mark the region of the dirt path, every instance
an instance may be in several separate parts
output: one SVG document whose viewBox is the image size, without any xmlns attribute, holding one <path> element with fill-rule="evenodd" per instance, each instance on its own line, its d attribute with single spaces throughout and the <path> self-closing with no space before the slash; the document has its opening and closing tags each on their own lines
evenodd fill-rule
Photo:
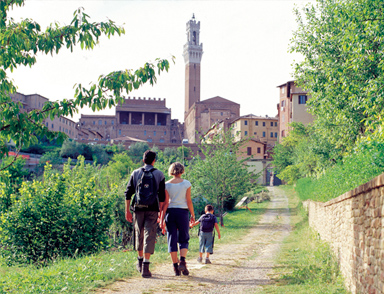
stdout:
<svg viewBox="0 0 384 294">
<path fill-rule="evenodd" d="M 290 223 L 288 205 L 288 201 L 282 190 L 270 186 L 271 202 L 266 212 L 262 217 L 258 225 L 252 228 L 243 239 L 234 241 L 229 244 L 222 245 L 217 242 L 214 253 L 211 257 L 212 264 L 208 265 L 198 263 L 194 257 L 187 260 L 190 275 L 175 277 L 173 272 L 172 265 L 168 264 L 161 265 L 151 268 L 153 276 L 150 280 L 139 277 L 135 277 L 117 282 L 104 289 L 100 289 L 99 294 L 146 293 L 227 293 L 255 293 L 260 291 L 260 286 L 270 282 L 268 275 L 272 271 L 274 258 L 278 252 L 282 241 L 290 233 Z"/>
</svg>

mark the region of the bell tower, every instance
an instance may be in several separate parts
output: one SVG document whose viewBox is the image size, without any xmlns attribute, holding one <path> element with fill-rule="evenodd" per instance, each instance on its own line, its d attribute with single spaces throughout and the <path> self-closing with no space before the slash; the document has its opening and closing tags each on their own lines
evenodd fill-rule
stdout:
<svg viewBox="0 0 384 294">
<path fill-rule="evenodd" d="M 187 42 L 184 46 L 183 54 L 185 63 L 185 113 L 184 117 L 185 119 L 190 109 L 194 103 L 200 101 L 200 68 L 201 60 L 203 52 L 203 46 L 200 42 L 200 21 L 196 23 L 195 17 L 193 13 L 192 19 L 187 22 L 186 26 Z"/>
</svg>

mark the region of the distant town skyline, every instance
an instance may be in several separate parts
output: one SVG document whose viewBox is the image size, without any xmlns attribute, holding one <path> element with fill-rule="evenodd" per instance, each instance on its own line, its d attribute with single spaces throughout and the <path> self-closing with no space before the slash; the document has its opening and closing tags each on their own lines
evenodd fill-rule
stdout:
<svg viewBox="0 0 384 294">
<path fill-rule="evenodd" d="M 169 73 L 162 73 L 153 87 L 147 85 L 129 94 L 130 97 L 165 98 L 167 107 L 172 109 L 172 117 L 184 121 L 185 67 L 183 56 L 183 46 L 186 42 L 186 23 L 195 15 L 196 21 L 200 21 L 201 40 L 204 52 L 201 64 L 201 100 L 219 96 L 240 104 L 240 115 L 254 114 L 261 116 L 277 116 L 276 104 L 280 101 L 277 86 L 292 79 L 292 63 L 301 56 L 288 53 L 289 41 L 296 26 L 293 10 L 295 3 L 299 6 L 311 1 L 137 1 L 56 1 L 27 0 L 22 8 L 16 7 L 8 14 L 17 21 L 21 18 L 30 18 L 39 23 L 44 31 L 47 25 L 56 21 L 63 25 L 70 23 L 77 8 L 82 7 L 92 22 L 104 21 L 109 18 L 125 28 L 126 34 L 120 37 L 101 38 L 100 43 L 93 51 L 81 50 L 79 46 L 73 52 L 63 49 L 58 55 L 48 56 L 39 55 L 36 64 L 31 68 L 20 67 L 9 75 L 18 87 L 19 92 L 25 94 L 39 94 L 51 100 L 71 99 L 74 93 L 73 86 L 77 83 L 86 84 L 97 81 L 99 74 L 106 74 L 114 70 L 135 69 L 156 58 L 165 58 L 171 61 L 171 55 L 176 57 L 176 64 L 171 63 Z M 81 114 L 92 114 L 91 110 L 83 109 L 71 119 L 77 122 Z M 114 114 L 114 109 L 108 109 L 97 114 Z"/>
</svg>

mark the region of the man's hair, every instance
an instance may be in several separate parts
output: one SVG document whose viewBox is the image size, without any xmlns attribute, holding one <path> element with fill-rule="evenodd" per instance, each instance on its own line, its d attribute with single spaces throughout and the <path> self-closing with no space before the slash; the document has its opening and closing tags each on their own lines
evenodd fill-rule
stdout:
<svg viewBox="0 0 384 294">
<path fill-rule="evenodd" d="M 211 212 L 215 210 L 214 209 L 212 205 L 209 204 L 205 206 L 205 211 Z"/>
<path fill-rule="evenodd" d="M 176 162 L 171 164 L 168 170 L 168 175 L 171 176 L 182 174 L 184 171 L 184 166 L 180 162 Z"/>
<path fill-rule="evenodd" d="M 153 163 L 153 162 L 156 158 L 156 153 L 150 150 L 146 150 L 148 151 L 145 151 L 143 155 L 143 159 L 144 163 L 149 165 Z"/>
</svg>

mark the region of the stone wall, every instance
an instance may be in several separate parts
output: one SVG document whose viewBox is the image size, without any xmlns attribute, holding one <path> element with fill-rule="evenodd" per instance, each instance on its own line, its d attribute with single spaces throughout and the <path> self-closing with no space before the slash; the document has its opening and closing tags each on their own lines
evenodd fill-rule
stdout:
<svg viewBox="0 0 384 294">
<path fill-rule="evenodd" d="M 330 244 L 339 261 L 341 271 L 345 279 L 347 288 L 353 293 L 366 293 L 373 294 L 384 293 L 384 221 L 383 217 L 384 213 L 384 173 L 365 184 L 325 203 L 310 201 L 305 201 L 303 205 L 307 208 L 309 215 L 309 224 L 320 234 L 321 238 Z"/>
</svg>

